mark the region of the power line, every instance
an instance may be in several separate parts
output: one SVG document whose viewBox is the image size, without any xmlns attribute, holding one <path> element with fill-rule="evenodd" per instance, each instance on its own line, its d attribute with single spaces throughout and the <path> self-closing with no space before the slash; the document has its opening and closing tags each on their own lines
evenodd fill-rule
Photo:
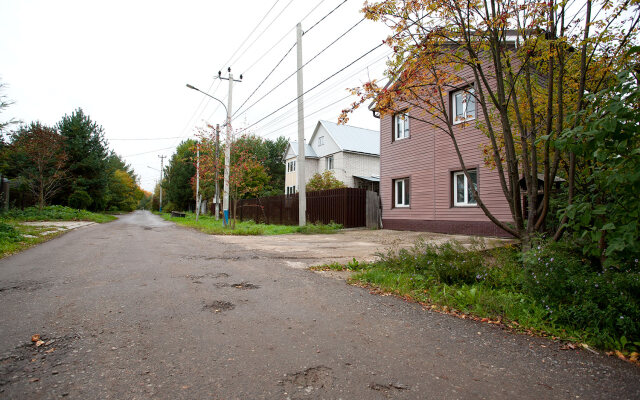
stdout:
<svg viewBox="0 0 640 400">
<path fill-rule="evenodd" d="M 267 12 L 249 34 L 243 41 L 241 44 L 225 63 L 224 62 L 223 66 L 229 64 L 229 63 L 237 53 L 244 45 L 247 41 L 253 34 L 267 17 L 280 0 L 276 0 L 269 10 Z"/>
<path fill-rule="evenodd" d="M 345 0 L 337 6 L 327 14 L 314 24 L 307 30 L 303 33 L 303 35 L 309 32 L 320 23 L 334 12 L 348 1 L 349 0 Z"/>
<path fill-rule="evenodd" d="M 177 136 L 174 136 L 176 137 L 155 138 L 117 138 L 111 139 L 113 138 L 107 138 L 108 141 L 135 141 L 154 140 L 164 140 L 177 139 L 181 137 Z"/>
<path fill-rule="evenodd" d="M 354 64 L 372 52 L 386 44 L 384 41 L 373 48 L 357 58 L 353 61 L 337 71 L 332 74 L 317 84 L 303 93 L 302 95 L 306 94 L 318 87 Z M 297 96 L 297 97 L 255 122 L 242 130 L 245 131 L 254 126 L 265 119 L 276 113 L 297 100 L 301 96 Z"/>
<path fill-rule="evenodd" d="M 171 146 L 171 147 L 154 150 L 140 153 L 133 154 L 122 156 L 125 157 L 130 157 L 142 155 L 167 150 L 176 148 L 174 147 L 176 146 Z"/>
<path fill-rule="evenodd" d="M 250 45 L 246 47 L 244 51 L 238 56 L 234 62 L 238 62 L 238 61 L 255 43 L 258 39 L 262 37 L 262 36 L 290 5 L 294 0 L 290 0 L 280 12 L 265 28 L 254 40 Z"/>
<path fill-rule="evenodd" d="M 259 99 L 238 115 L 239 116 L 245 113 L 250 109 L 283 84 L 289 79 L 295 75 L 298 71 L 306 66 L 313 61 L 324 52 L 345 36 L 352 30 L 365 20 L 365 18 L 363 18 L 352 26 L 332 42 L 315 55 L 298 69 L 296 69 L 293 73 L 289 75 L 285 78 L 268 92 Z M 252 92 L 251 96 L 254 94 Z M 241 109 L 239 107 L 238 111 Z M 263 81 L 260 85 L 262 85 Z"/>
<path fill-rule="evenodd" d="M 270 54 L 272 50 L 284 40 L 295 28 L 295 26 L 288 31 L 273 45 L 266 51 L 247 68 L 244 69 L 244 75 L 248 72 L 259 62 L 268 54 Z M 321 5 L 327 0 L 322 0 L 311 9 L 301 20 L 301 22 L 303 21 Z"/>
<path fill-rule="evenodd" d="M 242 108 L 247 102 L 260 88 L 264 83 L 272 74 L 277 68 L 296 46 L 294 43 L 276 65 L 267 75 L 264 79 L 258 86 L 247 98 L 234 113 L 232 117 L 239 112 Z"/>
</svg>

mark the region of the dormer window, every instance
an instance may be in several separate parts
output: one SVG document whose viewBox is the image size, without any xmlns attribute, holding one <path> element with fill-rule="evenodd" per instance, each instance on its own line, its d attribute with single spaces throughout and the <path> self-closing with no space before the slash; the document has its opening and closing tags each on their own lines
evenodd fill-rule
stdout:
<svg viewBox="0 0 640 400">
<path fill-rule="evenodd" d="M 320 136 L 318 139 L 318 146 L 320 146 L 324 145 L 324 136 Z"/>
<path fill-rule="evenodd" d="M 407 111 L 403 111 L 405 112 L 398 113 L 393 116 L 393 120 L 394 140 L 399 140 L 409 138 L 409 116 Z"/>
<path fill-rule="evenodd" d="M 473 88 L 467 86 L 467 88 L 455 91 L 451 96 L 453 125 L 476 119 L 476 108 L 475 93 Z"/>
</svg>

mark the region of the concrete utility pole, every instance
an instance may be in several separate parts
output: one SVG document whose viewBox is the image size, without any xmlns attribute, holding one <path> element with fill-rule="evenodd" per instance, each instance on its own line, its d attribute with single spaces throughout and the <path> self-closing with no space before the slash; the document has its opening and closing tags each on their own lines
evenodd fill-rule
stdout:
<svg viewBox="0 0 640 400">
<path fill-rule="evenodd" d="M 219 184 L 218 167 L 215 170 L 215 220 L 219 220 Z M 219 137 L 220 127 L 218 123 L 216 126 L 216 131 L 215 154 L 215 158 L 217 164 L 219 160 Z"/>
<path fill-rule="evenodd" d="M 200 163 L 200 159 L 199 142 L 197 145 L 197 163 L 196 170 L 197 168 L 196 175 L 196 222 L 198 222 L 198 219 L 200 210 L 200 206 L 199 185 L 199 179 L 200 171 L 199 167 Z"/>
<path fill-rule="evenodd" d="M 163 200 L 162 202 L 163 194 L 162 186 L 163 176 L 163 161 L 166 156 L 162 155 L 157 156 L 161 159 L 160 179 L 160 189 L 159 208 L 159 212 L 162 212 L 162 208 Z"/>
<path fill-rule="evenodd" d="M 231 73 L 231 69 L 229 66 L 228 71 L 229 75 L 228 78 L 222 78 L 220 70 L 218 74 L 220 79 L 228 80 L 229 84 L 227 114 L 227 134 L 225 142 L 226 146 L 225 151 L 224 184 L 223 185 L 223 225 L 228 227 L 229 215 L 229 186 L 230 164 L 230 153 L 231 141 L 232 125 L 231 127 L 232 108 L 233 82 L 242 82 L 242 75 L 240 75 L 240 80 L 234 80 Z"/>
<path fill-rule="evenodd" d="M 299 207 L 299 226 L 306 226 L 306 193 L 305 170 L 305 150 L 304 127 L 303 83 L 302 58 L 302 32 L 301 23 L 296 24 L 297 42 L 297 78 L 298 130 L 298 148 L 297 171 L 297 176 Z"/>
</svg>

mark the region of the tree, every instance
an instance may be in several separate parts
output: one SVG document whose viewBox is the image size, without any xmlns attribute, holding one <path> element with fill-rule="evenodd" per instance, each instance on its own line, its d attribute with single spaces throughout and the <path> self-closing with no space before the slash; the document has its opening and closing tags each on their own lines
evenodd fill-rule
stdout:
<svg viewBox="0 0 640 400">
<path fill-rule="evenodd" d="M 571 152 L 588 166 L 578 171 L 578 190 L 572 204 L 566 205 L 567 224 L 576 241 L 580 242 L 585 255 L 599 258 L 603 266 L 638 266 L 637 260 L 640 256 L 640 198 L 637 191 L 640 186 L 640 104 L 640 71 L 622 70 L 617 77 L 617 85 L 586 97 L 588 105 L 583 113 L 585 124 L 564 132 L 556 141 L 556 145 Z"/>
<path fill-rule="evenodd" d="M 135 210 L 143 196 L 143 192 L 138 186 L 127 171 L 120 169 L 114 171 L 109 183 L 109 198 L 107 203 L 109 210 L 130 211 Z"/>
<path fill-rule="evenodd" d="M 311 177 L 309 181 L 306 185 L 306 191 L 316 191 L 332 189 L 343 188 L 345 187 L 344 183 L 336 178 L 333 172 L 328 170 L 321 173 L 316 173 Z"/>
<path fill-rule="evenodd" d="M 251 142 L 244 137 L 242 137 L 232 143 L 231 154 L 232 154 L 229 178 L 230 193 L 233 203 L 233 220 L 232 229 L 235 229 L 237 214 L 238 199 L 255 197 L 262 191 L 269 180 L 267 173 L 263 164 L 258 160 L 248 144 Z"/>
<path fill-rule="evenodd" d="M 64 188 L 64 192 L 72 195 L 77 191 L 79 198 L 84 198 L 81 192 L 88 194 L 91 199 L 89 207 L 95 210 L 102 210 L 106 207 L 108 184 L 111 173 L 107 159 L 109 154 L 104 137 L 103 128 L 92 120 L 89 116 L 84 114 L 82 109 L 78 108 L 70 115 L 65 115 L 56 127 L 64 138 L 65 150 L 67 157 L 67 167 L 70 178 Z M 58 198 L 57 203 L 65 203 L 66 199 Z M 75 204 L 86 204 L 86 200 L 82 202 Z"/>
<path fill-rule="evenodd" d="M 53 128 L 48 127 L 38 122 L 33 122 L 29 125 L 21 127 L 12 137 L 11 147 L 14 153 L 14 169 L 18 175 L 18 180 L 22 182 L 34 196 L 40 209 L 44 207 L 53 196 L 61 189 L 67 174 L 66 166 L 67 156 L 64 150 L 64 138 Z"/>
<path fill-rule="evenodd" d="M 387 0 L 372 4 L 365 4 L 365 18 L 386 23 L 395 32 L 385 40 L 395 53 L 386 73 L 391 83 L 383 88 L 374 80 L 352 91 L 360 97 L 341 117 L 341 122 L 347 122 L 347 112 L 374 98 L 380 115 L 389 115 L 408 108 L 414 110 L 411 117 L 432 126 L 439 133 L 450 137 L 467 180 L 472 181 L 459 148 L 446 95 L 450 90 L 464 88 L 467 101 L 474 101 L 481 117 L 475 123 L 487 136 L 487 163 L 497 170 L 502 191 L 511 211 L 513 224 L 500 221 L 491 213 L 474 187 L 470 188 L 479 206 L 490 220 L 528 245 L 531 237 L 544 228 L 552 194 L 551 185 L 560 169 L 569 182 L 568 203 L 574 196 L 575 157 L 552 147 L 552 142 L 564 129 L 580 125 L 580 118 L 565 118 L 583 109 L 585 92 L 597 92 L 610 82 L 611 71 L 630 61 L 624 54 L 637 35 L 640 16 L 636 7 L 631 13 L 632 1 L 624 0 L 614 5 L 608 0 L 599 1 L 603 13 L 592 17 L 592 0 L 587 0 L 584 19 L 565 17 L 569 1 L 557 0 L 546 2 L 500 0 L 463 2 L 434 0 L 412 1 Z M 525 178 L 528 210 L 522 209 L 520 176 Z M 538 187 L 538 174 L 543 174 L 543 188 Z M 627 25 L 619 22 L 631 14 Z M 538 194 L 542 188 L 543 196 L 540 200 Z"/>
<path fill-rule="evenodd" d="M 14 103 L 8 99 L 6 95 L 2 94 L 7 85 L 1 82 L 0 83 L 0 113 L 5 112 L 3 111 Z M 7 128 L 12 125 L 19 123 L 20 122 L 12 118 L 5 121 L 0 121 L 0 141 L 4 142 L 4 135 L 7 131 Z"/>
<path fill-rule="evenodd" d="M 174 155 L 170 159 L 168 164 L 165 168 L 164 178 L 162 184 L 164 191 L 164 196 L 163 201 L 179 210 L 188 210 L 194 199 L 194 192 L 192 188 L 191 181 L 196 172 L 195 164 L 195 149 L 196 141 L 189 139 L 179 144 Z"/>
</svg>

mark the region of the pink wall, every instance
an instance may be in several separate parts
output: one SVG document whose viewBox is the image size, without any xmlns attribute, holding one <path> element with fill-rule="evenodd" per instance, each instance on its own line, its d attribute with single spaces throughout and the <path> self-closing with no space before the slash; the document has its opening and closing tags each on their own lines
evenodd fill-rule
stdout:
<svg viewBox="0 0 640 400">
<path fill-rule="evenodd" d="M 452 200 L 452 172 L 462 170 L 451 138 L 444 132 L 424 122 L 411 118 L 410 123 L 410 138 L 392 141 L 392 116 L 381 117 L 381 176 L 380 191 L 383 209 L 383 221 L 385 225 L 397 229 L 428 230 L 429 223 L 426 229 L 421 229 L 416 225 L 409 226 L 408 221 L 451 221 L 453 226 L 459 226 L 463 222 L 482 222 L 495 226 L 486 216 L 480 207 L 454 207 Z M 478 169 L 478 191 L 483 201 L 497 218 L 502 221 L 512 221 L 511 214 L 500 184 L 497 171 L 486 167 L 484 163 L 481 144 L 488 142 L 488 138 L 476 128 L 473 121 L 465 125 L 461 124 L 454 126 L 455 133 L 466 167 Z M 392 179 L 410 177 L 410 208 L 394 208 L 392 196 Z M 409 116 L 425 120 L 431 120 L 431 116 L 420 110 L 413 108 Z M 452 228 L 451 233 L 473 233 L 457 230 Z M 482 111 L 477 107 L 478 119 L 482 120 Z"/>
</svg>

